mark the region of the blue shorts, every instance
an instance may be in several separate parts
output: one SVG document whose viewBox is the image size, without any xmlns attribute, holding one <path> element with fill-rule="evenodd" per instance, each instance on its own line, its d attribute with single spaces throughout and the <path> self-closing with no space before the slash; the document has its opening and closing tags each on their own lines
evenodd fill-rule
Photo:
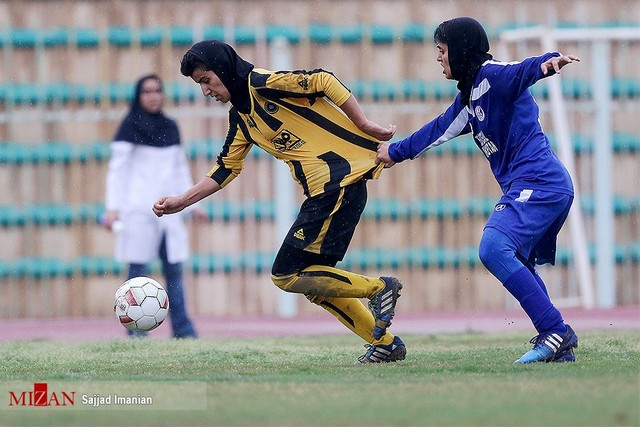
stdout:
<svg viewBox="0 0 640 427">
<path fill-rule="evenodd" d="M 485 227 L 494 228 L 504 233 L 516 244 L 518 255 L 528 262 L 541 265 L 547 263 L 555 264 L 557 236 L 567 217 L 573 201 L 573 195 L 539 190 L 513 190 L 504 195 L 496 205 Z"/>
</svg>

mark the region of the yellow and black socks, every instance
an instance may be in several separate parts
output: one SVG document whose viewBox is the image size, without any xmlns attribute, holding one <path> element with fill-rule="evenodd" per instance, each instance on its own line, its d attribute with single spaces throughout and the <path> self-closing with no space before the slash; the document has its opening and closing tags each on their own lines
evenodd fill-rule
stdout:
<svg viewBox="0 0 640 427">
<path fill-rule="evenodd" d="M 325 297 L 348 298 L 365 298 L 370 299 L 386 286 L 383 281 L 379 278 L 368 277 L 332 267 L 320 265 L 313 265 L 308 267 L 296 274 L 272 276 L 274 284 L 284 290 L 289 292 L 300 293 L 310 297 L 317 295 Z"/>
<path fill-rule="evenodd" d="M 363 303 L 358 298 L 336 298 L 316 296 L 308 298 L 309 300 L 323 308 L 333 315 L 343 324 L 349 329 L 367 342 L 374 345 L 382 344 L 383 345 L 388 345 L 392 343 L 394 339 L 394 335 L 387 331 L 379 340 L 375 340 L 373 336 L 374 323 L 375 321 L 373 315 Z"/>
</svg>

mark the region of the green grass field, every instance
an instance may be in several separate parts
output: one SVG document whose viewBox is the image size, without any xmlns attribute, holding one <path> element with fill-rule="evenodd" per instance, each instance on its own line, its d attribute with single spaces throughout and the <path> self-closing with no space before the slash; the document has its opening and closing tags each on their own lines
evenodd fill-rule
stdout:
<svg viewBox="0 0 640 427">
<path fill-rule="evenodd" d="M 428 336 L 402 336 L 408 347 L 407 360 L 393 364 L 353 366 L 353 362 L 364 350 L 352 336 L 328 336 L 301 338 L 224 339 L 183 341 L 163 340 L 121 340 L 98 343 L 74 343 L 47 341 L 17 342 L 0 345 L 1 374 L 0 425 L 51 425 L 180 426 L 188 425 L 343 426 L 547 426 L 640 426 L 640 331 L 607 333 L 581 333 L 576 364 L 539 364 L 516 366 L 512 362 L 529 348 L 527 335 L 448 334 Z M 75 393 L 74 404 L 63 407 L 34 407 L 11 405 L 11 396 L 32 390 L 35 382 L 48 384 L 49 395 L 61 400 L 62 392 Z M 146 405 L 83 405 L 81 396 L 111 395 L 150 396 L 154 403 Z"/>
</svg>

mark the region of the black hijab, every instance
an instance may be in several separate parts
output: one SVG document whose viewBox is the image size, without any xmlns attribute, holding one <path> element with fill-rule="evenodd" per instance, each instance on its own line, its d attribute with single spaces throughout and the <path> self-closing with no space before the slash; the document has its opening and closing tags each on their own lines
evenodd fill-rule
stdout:
<svg viewBox="0 0 640 427">
<path fill-rule="evenodd" d="M 154 79 L 160 83 L 161 90 L 163 90 L 162 82 L 157 75 L 151 74 L 140 78 L 137 83 L 135 89 L 135 94 L 129 112 L 121 124 L 114 138 L 114 141 L 126 141 L 131 143 L 159 147 L 165 147 L 180 144 L 180 138 L 178 129 L 176 123 L 164 115 L 161 111 L 157 113 L 148 113 L 141 105 L 140 100 L 143 83 L 147 80 Z"/>
<path fill-rule="evenodd" d="M 248 83 L 248 77 L 254 65 L 241 58 L 232 47 L 225 43 L 215 40 L 208 40 L 194 44 L 186 55 L 190 53 L 211 69 L 220 79 L 230 93 L 230 101 L 240 112 L 247 113 L 250 111 L 250 101 Z"/>
<path fill-rule="evenodd" d="M 460 91 L 463 103 L 467 105 L 469 100 L 475 77 L 479 69 L 484 62 L 493 58 L 488 52 L 490 48 L 488 38 L 484 29 L 480 23 L 471 17 L 458 17 L 441 23 L 434 32 L 434 41 L 448 44 L 448 55 L 452 76 L 458 83 L 457 87 Z"/>
</svg>

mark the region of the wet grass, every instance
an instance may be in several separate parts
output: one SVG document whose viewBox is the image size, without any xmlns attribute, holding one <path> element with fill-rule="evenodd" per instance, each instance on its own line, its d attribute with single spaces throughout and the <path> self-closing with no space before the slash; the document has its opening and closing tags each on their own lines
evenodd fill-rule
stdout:
<svg viewBox="0 0 640 427">
<path fill-rule="evenodd" d="M 503 426 L 589 426 L 640 425 L 640 331 L 625 332 L 581 334 L 576 363 L 517 365 L 512 362 L 530 347 L 526 335 L 448 334 L 425 336 L 402 336 L 408 348 L 407 360 L 393 364 L 353 366 L 353 361 L 364 351 L 351 336 L 200 340 L 120 340 L 97 343 L 70 343 L 50 341 L 16 342 L 0 345 L 1 376 L 0 425 L 225 425 L 332 426 L 446 425 Z M 50 407 L 21 406 L 17 400 L 25 392 L 25 404 L 35 382 L 48 384 Z M 150 404 L 95 404 L 90 398 L 109 395 L 148 396 L 154 401 Z M 74 405 L 54 406 L 63 392 L 74 393 Z"/>
</svg>

